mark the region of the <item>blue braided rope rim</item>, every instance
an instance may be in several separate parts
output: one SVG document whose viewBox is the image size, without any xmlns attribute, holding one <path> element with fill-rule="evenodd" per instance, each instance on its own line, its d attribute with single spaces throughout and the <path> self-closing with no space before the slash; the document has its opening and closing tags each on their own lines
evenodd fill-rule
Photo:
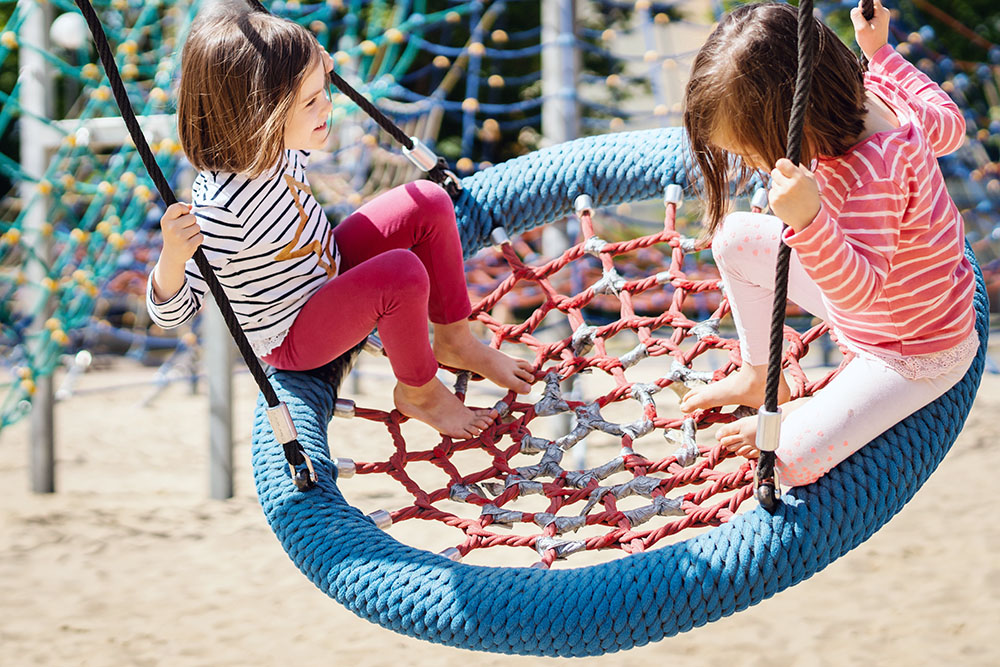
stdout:
<svg viewBox="0 0 1000 667">
<path fill-rule="evenodd" d="M 760 507 L 700 536 L 600 565 L 568 570 L 470 566 L 397 542 L 345 501 L 337 486 L 326 438 L 335 396 L 330 384 L 305 374 L 278 372 L 271 381 L 293 415 L 301 443 L 315 462 L 320 481 L 314 490 L 299 493 L 290 480 L 281 446 L 274 440 L 260 399 L 254 420 L 252 461 L 258 495 L 269 524 L 295 564 L 321 589 L 359 616 L 399 633 L 450 646 L 501 653 L 572 657 L 598 655 L 643 645 L 696 627 L 744 609 L 807 578 L 871 536 L 904 506 L 938 465 L 957 437 L 972 405 L 984 367 L 988 327 L 988 302 L 978 265 L 975 304 L 981 348 L 966 376 L 942 397 L 894 426 L 812 485 L 790 489 L 773 517 Z M 672 129 L 586 138 L 518 159 L 465 179 L 466 191 L 457 206 L 467 249 L 483 244 L 492 220 L 512 221 L 511 233 L 566 214 L 576 193 L 590 192 L 598 206 L 657 196 L 664 185 L 675 180 L 682 162 L 682 138 Z M 339 443 L 337 454 L 350 455 L 355 443 Z"/>
</svg>

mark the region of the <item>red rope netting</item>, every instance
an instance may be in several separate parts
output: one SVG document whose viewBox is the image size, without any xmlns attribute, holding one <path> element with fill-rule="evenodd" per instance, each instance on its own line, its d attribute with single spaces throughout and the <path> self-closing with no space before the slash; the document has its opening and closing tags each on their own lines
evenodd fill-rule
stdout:
<svg viewBox="0 0 1000 667">
<path fill-rule="evenodd" d="M 545 386 L 542 398 L 509 394 L 496 406 L 503 416 L 477 439 L 458 441 L 443 436 L 433 449 L 409 449 L 399 426 L 407 419 L 399 413 L 356 407 L 355 416 L 384 423 L 394 446 L 388 460 L 355 464 L 357 474 L 385 473 L 399 482 L 413 498 L 413 503 L 388 513 L 393 523 L 414 519 L 444 522 L 463 531 L 464 537 L 449 553 L 457 557 L 488 546 L 528 546 L 538 551 L 543 567 L 576 551 L 616 548 L 628 553 L 642 551 L 685 528 L 712 526 L 728 521 L 752 493 L 753 463 L 736 457 L 715 443 L 697 444 L 695 431 L 751 412 L 745 408 L 728 413 L 715 409 L 682 416 L 675 400 L 692 385 L 725 376 L 740 365 L 738 340 L 721 336 L 718 325 L 730 311 L 717 277 L 689 278 L 684 259 L 698 252 L 695 241 L 675 229 L 679 189 L 670 188 L 662 230 L 632 240 L 608 243 L 595 235 L 589 197 L 576 201 L 581 239 L 557 257 L 533 267 L 523 262 L 511 241 L 502 242 L 498 249 L 510 273 L 473 307 L 473 317 L 492 332 L 492 345 L 516 344 L 532 353 L 537 387 Z M 830 381 L 835 371 L 809 383 L 799 363 L 811 343 L 827 332 L 821 324 L 801 334 L 787 325 L 784 363 L 794 398 L 809 395 Z M 618 443 L 618 454 L 591 468 L 575 469 L 563 465 L 564 454 L 599 432 Z M 578 266 L 590 254 L 600 262 L 594 282 L 571 297 L 556 288 L 572 283 L 565 271 Z M 614 260 L 629 262 L 657 251 L 667 268 L 646 276 L 622 277 Z M 407 470 L 420 461 L 432 464 L 447 476 L 447 484 L 425 491 Z M 537 301 L 523 323 L 501 322 L 497 307 L 510 297 L 522 309 L 526 294 Z M 684 307 L 689 296 L 717 294 L 714 311 L 698 323 Z M 727 362 L 715 372 L 692 370 L 694 359 L 709 350 L 725 351 Z M 577 396 L 579 374 L 587 374 L 588 388 L 599 375 L 610 387 L 589 401 Z M 565 431 L 550 440 L 530 430 L 553 415 L 563 415 Z M 462 474 L 451 459 L 470 450 L 484 455 L 482 467 Z M 626 371 L 644 360 L 644 373 L 656 376 L 641 382 L 626 378 Z M 669 305 L 658 313 L 636 314 L 636 304 L 664 301 Z M 608 298 L 617 301 L 617 312 L 610 322 L 592 325 L 587 320 L 607 319 Z M 622 412 L 619 403 L 633 410 L 627 421 L 615 421 L 601 412 Z M 469 375 L 462 373 L 455 390 L 464 399 Z M 628 338 L 630 348 L 614 355 L 610 350 L 624 346 L 615 337 Z M 640 438 L 660 430 L 665 439 Z M 596 532 L 600 534 L 578 538 L 572 533 Z M 562 329 L 550 322 L 562 315 Z"/>
</svg>

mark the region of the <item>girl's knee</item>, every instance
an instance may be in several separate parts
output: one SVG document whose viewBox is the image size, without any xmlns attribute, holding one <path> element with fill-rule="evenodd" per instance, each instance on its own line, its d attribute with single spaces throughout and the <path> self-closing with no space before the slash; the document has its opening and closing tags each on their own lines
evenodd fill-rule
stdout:
<svg viewBox="0 0 1000 667">
<path fill-rule="evenodd" d="M 406 187 L 412 188 L 411 193 L 418 202 L 422 211 L 435 217 L 455 218 L 454 209 L 454 203 L 451 197 L 443 187 L 429 180 L 419 180 L 411 183 Z"/>
<path fill-rule="evenodd" d="M 769 256 L 774 257 L 774 252 L 780 240 L 781 226 L 780 220 L 772 216 L 753 212 L 735 212 L 727 215 L 712 241 L 712 255 L 722 264 L 734 265 L 739 262 L 752 259 L 758 261 Z"/>
<path fill-rule="evenodd" d="M 426 269 L 415 253 L 407 249 L 391 249 L 378 256 L 384 268 L 381 272 L 381 277 L 384 283 L 394 291 L 402 295 L 425 298 L 429 291 L 429 277 Z"/>
</svg>

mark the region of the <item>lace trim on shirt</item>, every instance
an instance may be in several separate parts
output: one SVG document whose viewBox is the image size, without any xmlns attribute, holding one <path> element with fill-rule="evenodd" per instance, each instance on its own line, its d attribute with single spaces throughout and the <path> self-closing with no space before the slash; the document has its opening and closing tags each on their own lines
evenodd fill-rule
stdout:
<svg viewBox="0 0 1000 667">
<path fill-rule="evenodd" d="M 851 341 L 839 331 L 835 329 L 835 333 L 839 341 L 849 350 L 859 356 L 882 363 L 907 379 L 920 379 L 937 377 L 951 370 L 960 364 L 968 364 L 977 353 L 979 346 L 978 332 L 974 329 L 970 335 L 959 344 L 949 349 L 928 354 L 898 357 L 877 353 L 860 347 Z"/>
<path fill-rule="evenodd" d="M 249 339 L 251 347 L 258 358 L 263 358 L 279 347 L 289 332 L 287 329 L 279 333 L 260 339 Z"/>
</svg>

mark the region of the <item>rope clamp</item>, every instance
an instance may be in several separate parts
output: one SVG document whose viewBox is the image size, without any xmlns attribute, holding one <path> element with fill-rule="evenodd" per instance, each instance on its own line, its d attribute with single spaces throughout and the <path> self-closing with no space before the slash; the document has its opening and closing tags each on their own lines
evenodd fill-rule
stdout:
<svg viewBox="0 0 1000 667">
<path fill-rule="evenodd" d="M 266 408 L 266 414 L 271 427 L 277 441 L 283 445 L 297 439 L 297 432 L 288 408 L 286 404 L 282 402 L 275 406 Z"/>
<path fill-rule="evenodd" d="M 333 462 L 337 471 L 338 479 L 346 479 L 352 477 L 356 474 L 356 465 L 355 461 L 349 458 L 335 458 Z"/>
<path fill-rule="evenodd" d="M 416 166 L 424 172 L 430 172 L 438 163 L 438 156 L 418 138 L 410 136 L 410 138 L 413 143 L 413 149 L 402 148 L 402 153 Z"/>
<path fill-rule="evenodd" d="M 460 178 L 452 171 L 448 169 L 442 169 L 447 179 L 447 183 L 443 185 L 447 188 L 448 185 L 451 185 L 457 193 L 460 193 L 464 188 Z"/>
<path fill-rule="evenodd" d="M 758 411 L 758 421 L 755 444 L 759 451 L 774 452 L 778 447 L 780 434 L 781 418 L 781 407 L 773 412 L 766 410 L 764 406 L 761 406 Z"/>
<path fill-rule="evenodd" d="M 574 200 L 574 208 L 575 212 L 578 216 L 586 214 L 592 214 L 593 212 L 594 206 L 592 198 L 586 194 L 581 194 Z"/>
<path fill-rule="evenodd" d="M 356 414 L 355 410 L 356 410 L 355 402 L 351 399 L 337 398 L 334 404 L 334 416 L 347 419 L 353 418 Z"/>
<path fill-rule="evenodd" d="M 676 208 L 680 208 L 683 203 L 683 188 L 678 184 L 669 184 L 664 191 L 664 204 L 666 205 L 673 204 Z"/>
<path fill-rule="evenodd" d="M 772 468 L 772 474 L 768 477 L 761 477 L 759 473 L 759 467 L 755 470 L 753 482 L 754 496 L 769 512 L 772 512 L 781 496 L 781 489 L 779 476 L 777 468 Z M 765 498 L 761 496 L 760 489 L 763 484 L 770 484 L 773 490 L 773 494 Z"/>
<path fill-rule="evenodd" d="M 499 226 L 492 229 L 490 233 L 491 240 L 495 246 L 500 246 L 511 243 L 510 238 L 504 227 Z"/>
<path fill-rule="evenodd" d="M 379 336 L 374 333 L 368 335 L 364 343 L 363 348 L 364 351 L 374 356 L 381 356 L 383 352 L 384 347 Z"/>
<path fill-rule="evenodd" d="M 445 177 L 445 182 L 440 184 L 450 191 L 455 198 L 464 189 L 461 180 L 453 171 L 446 168 L 447 163 L 417 137 L 411 135 L 410 139 L 413 144 L 413 148 L 402 147 L 401 151 L 414 165 L 425 173 L 429 173 L 436 168 L 440 166 L 440 171 Z"/>
</svg>

